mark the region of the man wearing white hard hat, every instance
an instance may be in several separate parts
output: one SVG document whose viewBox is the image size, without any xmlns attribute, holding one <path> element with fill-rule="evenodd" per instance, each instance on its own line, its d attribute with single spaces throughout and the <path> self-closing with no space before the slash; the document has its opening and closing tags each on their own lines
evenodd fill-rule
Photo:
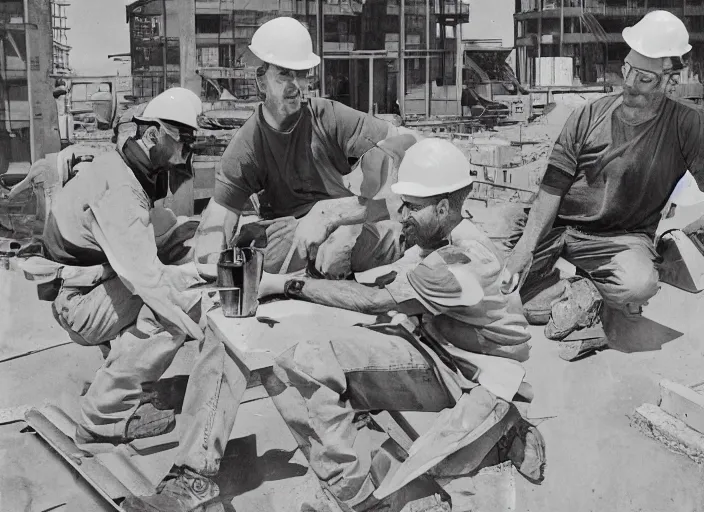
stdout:
<svg viewBox="0 0 704 512">
<path fill-rule="evenodd" d="M 545 331 L 549 338 L 561 340 L 596 317 L 603 302 L 602 316 L 607 333 L 615 322 L 632 320 L 640 315 L 642 306 L 658 292 L 657 254 L 653 242 L 662 210 L 682 176 L 689 168 L 700 188 L 704 188 L 704 118 L 702 112 L 665 96 L 667 88 L 683 65 L 682 58 L 691 49 L 686 28 L 679 18 L 667 11 L 651 11 L 634 26 L 624 29 L 622 36 L 631 49 L 623 65 L 623 93 L 597 99 L 576 110 L 568 120 L 555 144 L 537 197 L 527 219 L 519 219 L 515 245 L 508 259 L 506 277 L 513 276 L 514 285 L 522 280 L 516 276 L 528 277 L 522 287 L 527 317 L 543 303 L 547 305 L 546 316 L 536 315 L 536 323 L 549 321 Z M 578 268 L 579 277 L 561 281 L 542 291 L 539 283 L 548 283 L 555 263 L 561 256 Z M 593 295 L 589 304 L 577 304 L 582 292 Z M 562 300 L 550 310 L 550 303 L 562 293 Z M 576 285 L 583 291 L 571 293 Z"/>
<path fill-rule="evenodd" d="M 47 219 L 43 240 L 48 259 L 68 268 L 83 267 L 105 269 L 91 282 L 78 284 L 56 277 L 57 290 L 52 307 L 56 319 L 74 341 L 83 345 L 110 344 L 110 351 L 81 402 L 81 415 L 76 434 L 77 443 L 83 445 L 99 442 L 123 443 L 168 432 L 175 427 L 174 410 L 159 408 L 146 397 L 141 383 L 157 381 L 187 338 L 202 340 L 200 292 L 188 289 L 202 282 L 192 262 L 192 251 L 182 241 L 189 236 L 177 233 L 182 226 L 171 212 L 163 210 L 155 214 L 152 204 L 166 196 L 169 172 L 187 163 L 200 109 L 179 89 L 166 91 L 153 99 L 136 120 L 142 126 L 139 137 L 127 137 L 115 151 L 99 155 L 56 195 Z M 208 449 L 202 442 L 183 443 L 179 457 L 198 469 L 206 464 Z M 198 378 L 203 386 L 208 387 L 207 371 Z M 182 239 L 173 244 L 175 233 Z M 190 237 L 196 229 L 190 226 Z"/>
<path fill-rule="evenodd" d="M 430 138 L 417 143 L 405 152 L 393 191 L 401 196 L 404 234 L 418 244 L 396 263 L 355 276 L 357 281 L 337 281 L 281 276 L 268 284 L 270 293 L 284 293 L 287 297 L 379 316 L 379 324 L 351 327 L 314 325 L 299 343 L 276 359 L 274 378 L 265 385 L 317 476 L 345 510 L 400 510 L 404 501 L 430 500 L 438 490 L 425 474 L 444 481 L 475 471 L 486 455 L 501 441 L 501 456 L 514 461 L 519 471 L 532 481 L 540 481 L 545 460 L 543 440 L 536 428 L 524 421 L 511 401 L 531 388 L 522 382 L 525 372 L 519 362 L 529 359 L 529 335 L 518 294 L 505 295 L 500 291 L 502 260 L 493 243 L 463 215 L 463 205 L 472 185 L 469 161 L 450 141 Z M 381 410 L 439 412 L 435 425 L 415 442 L 409 458 L 403 464 L 383 449 L 371 457 L 368 444 L 360 440 L 370 432 L 352 422 L 357 413 Z M 442 510 L 448 505 L 434 504 L 432 510 Z"/>
<path fill-rule="evenodd" d="M 298 271 L 315 262 L 317 270 L 326 276 L 344 277 L 351 271 L 376 264 L 363 258 L 355 241 L 359 237 L 385 237 L 375 229 L 374 222 L 390 218 L 385 202 L 373 199 L 389 180 L 392 171 L 387 156 L 415 144 L 416 136 L 405 130 L 331 100 L 320 98 L 306 98 L 310 70 L 320 64 L 320 57 L 314 53 L 310 34 L 299 21 L 288 17 L 279 17 L 264 24 L 255 33 L 249 48 L 263 63 L 257 72 L 257 82 L 263 101 L 254 114 L 234 136 L 221 160 L 221 168 L 216 177 L 214 196 L 203 215 L 200 231 L 203 235 L 197 250 L 199 263 L 205 263 L 209 254 L 216 254 L 237 229 L 243 207 L 251 195 L 259 193 L 261 222 L 259 226 L 266 231 L 268 243 L 264 266 L 266 272 L 281 273 Z M 351 172 L 350 160 L 361 159 L 358 166 L 364 176 L 356 196 L 348 187 L 343 178 Z M 389 236 L 387 253 L 395 257 L 401 253 Z M 349 269 L 351 259 L 360 262 L 357 269 Z M 347 259 L 347 264 L 337 265 L 335 259 Z M 329 236 L 336 232 L 336 246 Z M 322 261 L 331 262 L 323 268 Z"/>
</svg>

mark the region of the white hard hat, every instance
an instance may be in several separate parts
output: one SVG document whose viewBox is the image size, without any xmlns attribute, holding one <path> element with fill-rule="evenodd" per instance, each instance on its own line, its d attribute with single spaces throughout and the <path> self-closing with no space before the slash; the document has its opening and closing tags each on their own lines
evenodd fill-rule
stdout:
<svg viewBox="0 0 704 512">
<path fill-rule="evenodd" d="M 637 23 L 631 27 L 626 27 L 622 32 L 623 38 L 630 48 L 643 55 L 650 58 L 681 57 L 693 48 L 689 43 L 689 34 L 682 20 L 668 11 L 656 10 L 648 13 Z"/>
<path fill-rule="evenodd" d="M 202 113 L 202 103 L 199 97 L 194 93 L 187 89 L 179 87 L 174 87 L 167 90 L 153 98 L 147 105 L 142 115 L 134 119 L 141 121 L 149 121 L 154 120 L 171 121 L 183 124 L 194 129 L 198 129 L 197 117 Z"/>
<path fill-rule="evenodd" d="M 407 150 L 399 167 L 398 176 L 398 182 L 390 186 L 393 192 L 400 195 L 419 197 L 429 197 L 454 192 L 470 185 L 475 180 L 470 174 L 470 163 L 460 149 L 447 140 L 436 138 L 427 138 L 416 143 Z"/>
<path fill-rule="evenodd" d="M 308 31 L 300 22 L 293 18 L 287 17 L 278 17 L 263 24 L 254 34 L 249 48 L 255 56 L 265 62 L 285 68 L 296 70 L 308 70 L 320 64 L 320 57 L 313 52 L 312 40 Z"/>
</svg>

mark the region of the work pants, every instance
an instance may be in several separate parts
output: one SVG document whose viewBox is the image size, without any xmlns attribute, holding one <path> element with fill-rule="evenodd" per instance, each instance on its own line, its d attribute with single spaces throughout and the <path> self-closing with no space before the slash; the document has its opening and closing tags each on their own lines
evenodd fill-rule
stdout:
<svg viewBox="0 0 704 512">
<path fill-rule="evenodd" d="M 552 228 L 538 244 L 529 274 L 523 286 L 522 295 L 527 291 L 538 287 L 547 275 L 551 273 L 557 260 L 561 257 L 585 273 L 599 291 L 606 306 L 630 314 L 638 314 L 642 308 L 659 290 L 659 275 L 656 266 L 659 258 L 651 238 L 644 233 L 633 233 L 617 235 L 608 235 L 588 234 L 574 228 L 561 226 Z M 513 248 L 522 235 L 528 213 L 522 211 L 513 215 L 507 224 L 508 232 L 491 234 L 493 239 L 503 245 L 506 250 Z"/>
<path fill-rule="evenodd" d="M 438 412 L 456 405 L 456 398 L 442 382 L 431 362 L 417 349 L 403 338 L 358 327 L 329 327 L 312 325 L 307 339 L 277 357 L 272 378 L 264 382 L 268 392 L 319 479 L 339 500 L 354 510 L 363 510 L 370 501 L 365 502 L 383 479 L 386 465 L 371 454 L 366 437 L 353 421 L 357 413 L 377 410 Z M 466 447 L 471 455 L 461 462 L 452 454 L 452 475 L 466 475 L 475 469 L 504 433 L 505 428 L 477 434 L 475 440 Z M 491 417 L 499 399 L 479 385 L 461 397 L 470 399 L 468 417 L 462 419 L 468 432 L 474 431 Z"/>
<path fill-rule="evenodd" d="M 401 223 L 389 220 L 371 220 L 362 224 L 338 227 L 319 248 L 317 258 L 321 264 L 321 272 L 328 278 L 347 278 L 351 273 L 364 271 L 380 266 L 392 263 L 401 258 L 405 249 L 401 241 Z M 279 273 L 292 245 L 298 220 L 292 217 L 255 222 L 266 229 L 267 239 L 264 266 L 264 271 L 271 273 Z M 290 261 L 288 272 L 295 272 L 306 268 L 308 264 L 307 255 L 296 249 Z"/>
<path fill-rule="evenodd" d="M 157 381 L 171 364 L 176 354 L 186 340 L 186 335 L 169 333 L 161 324 L 152 311 L 127 289 L 117 277 L 82 295 L 74 289 L 63 289 L 54 303 L 54 313 L 59 323 L 66 329 L 73 340 L 86 346 L 111 341 L 111 349 L 102 367 L 98 369 L 89 390 L 81 400 L 81 423 L 88 431 L 104 436 L 124 436 L 128 420 L 140 405 L 139 396 L 142 391 L 141 383 Z M 239 367 L 227 356 L 221 340 L 207 332 L 190 376 L 179 422 L 181 435 L 179 451 L 175 461 L 177 465 L 185 465 L 202 474 L 211 476 L 216 474 L 234 423 L 237 410 L 249 377 L 248 370 Z M 190 314 L 197 321 L 202 313 L 200 302 Z"/>
</svg>

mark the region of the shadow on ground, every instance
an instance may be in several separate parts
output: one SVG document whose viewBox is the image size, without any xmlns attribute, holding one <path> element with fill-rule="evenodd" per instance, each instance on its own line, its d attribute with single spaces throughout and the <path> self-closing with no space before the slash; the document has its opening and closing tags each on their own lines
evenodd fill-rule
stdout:
<svg viewBox="0 0 704 512">
<path fill-rule="evenodd" d="M 256 433 L 247 436 L 230 440 L 227 446 L 216 481 L 220 487 L 222 496 L 235 497 L 257 488 L 266 481 L 276 481 L 305 475 L 308 470 L 307 466 L 289 462 L 297 450 L 290 451 L 273 449 L 266 452 L 262 456 L 257 456 Z"/>
<path fill-rule="evenodd" d="M 609 348 L 626 353 L 660 351 L 664 345 L 684 335 L 683 333 L 654 321 L 644 316 L 634 317 L 627 317 L 619 313 L 613 312 L 604 316 L 604 327 L 609 343 Z"/>
</svg>

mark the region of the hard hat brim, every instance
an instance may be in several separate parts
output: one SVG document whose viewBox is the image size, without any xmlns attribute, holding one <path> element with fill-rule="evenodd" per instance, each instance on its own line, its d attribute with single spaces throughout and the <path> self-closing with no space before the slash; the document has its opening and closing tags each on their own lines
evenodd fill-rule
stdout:
<svg viewBox="0 0 704 512">
<path fill-rule="evenodd" d="M 443 186 L 435 187 L 430 187 L 411 182 L 398 182 L 391 185 L 391 189 L 394 194 L 417 197 L 430 197 L 454 192 L 470 185 L 476 180 L 470 177 L 450 187 Z"/>
<path fill-rule="evenodd" d="M 622 37 L 628 46 L 635 51 L 646 57 L 651 58 L 681 57 L 691 51 L 692 46 L 689 44 L 678 50 L 674 50 L 668 51 L 666 50 L 658 52 L 649 52 L 643 49 L 632 36 L 632 29 L 635 27 L 625 27 L 622 32 Z"/>
<path fill-rule="evenodd" d="M 250 51 L 258 58 L 264 62 L 288 69 L 297 70 L 307 70 L 315 67 L 319 65 L 321 61 L 320 57 L 314 53 L 310 54 L 307 59 L 296 61 L 289 61 L 282 59 L 278 59 L 270 54 L 266 54 L 262 52 L 259 52 L 250 45 L 249 46 Z"/>
<path fill-rule="evenodd" d="M 168 122 L 176 122 L 182 124 L 191 128 L 195 130 L 199 130 L 201 128 L 197 125 L 194 125 L 190 123 L 182 121 L 178 121 L 166 119 L 153 118 L 149 117 L 138 116 L 134 116 L 133 120 L 146 123 L 152 123 L 161 121 Z"/>
</svg>

